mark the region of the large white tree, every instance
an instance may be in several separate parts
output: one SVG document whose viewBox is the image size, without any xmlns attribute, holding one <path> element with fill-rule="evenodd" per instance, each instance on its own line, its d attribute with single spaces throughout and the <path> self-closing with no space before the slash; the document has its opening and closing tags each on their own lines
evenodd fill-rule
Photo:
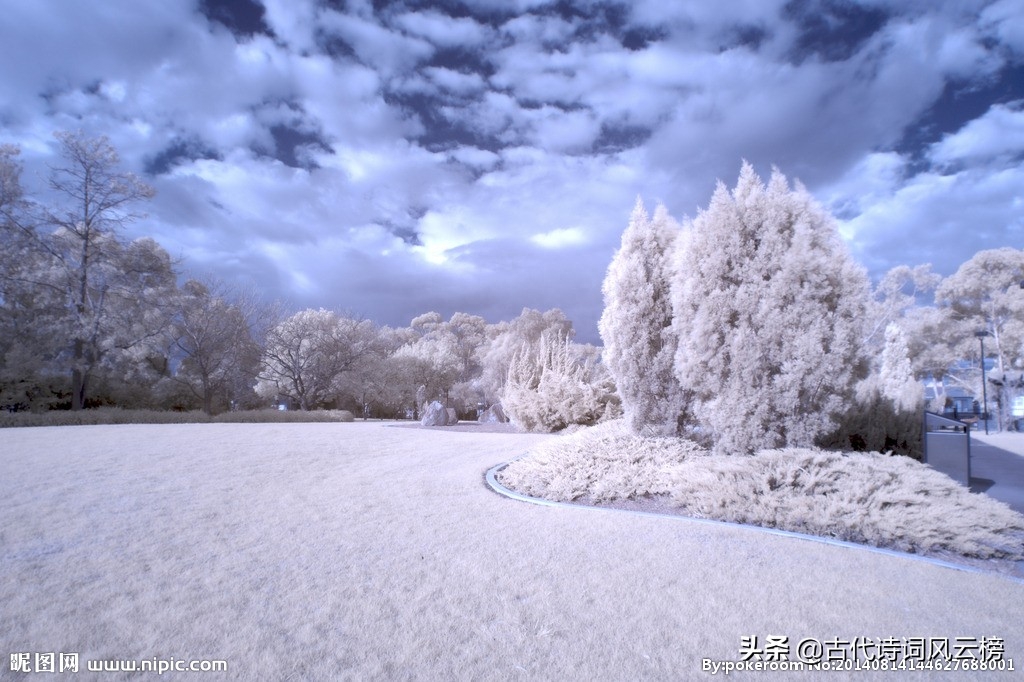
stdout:
<svg viewBox="0 0 1024 682">
<path fill-rule="evenodd" d="M 984 332 L 988 335 L 984 340 L 986 356 L 993 361 L 987 391 L 989 400 L 997 404 L 987 408 L 999 414 L 1000 420 L 1008 419 L 1011 400 L 1024 393 L 1024 266 L 1024 250 L 1006 247 L 998 249 L 980 251 L 958 268 L 957 272 L 942 281 L 936 291 L 936 301 L 942 314 L 938 333 L 932 339 L 932 344 L 945 350 L 944 358 L 947 368 L 957 360 L 980 357 L 980 348 L 977 333 Z M 981 395 L 980 370 L 972 373 L 953 374 L 952 378 Z"/>
<path fill-rule="evenodd" d="M 0 258 L 0 300 L 4 309 L 0 326 L 13 325 L 12 346 L 4 353 L 2 373 L 6 376 L 35 377 L 44 384 L 43 364 L 68 376 L 72 409 L 83 408 L 90 397 L 93 379 L 103 379 L 108 385 L 139 386 L 139 365 L 159 354 L 160 342 L 170 316 L 165 302 L 172 297 L 175 286 L 173 269 L 167 253 L 152 239 L 125 240 L 120 230 L 141 215 L 133 211 L 137 202 L 150 198 L 154 191 L 131 173 L 120 170 L 117 152 L 105 137 L 89 138 L 80 133 L 57 133 L 61 162 L 51 172 L 52 201 L 42 204 L 21 197 L 16 147 L 4 146 L 0 151 L 0 215 L 3 225 L 0 241 L 4 256 Z"/>
<path fill-rule="evenodd" d="M 251 328 L 257 321 L 259 306 L 254 297 L 234 296 L 220 282 L 189 280 L 182 286 L 175 301 L 171 338 L 172 355 L 181 362 L 173 379 L 187 387 L 202 403 L 204 412 L 211 414 L 228 406 L 233 399 L 248 397 L 259 373 L 261 350 Z"/>
<path fill-rule="evenodd" d="M 673 246 L 681 233 L 679 225 L 672 220 L 664 206 L 657 207 L 652 221 L 639 198 L 621 240 L 621 246 L 613 258 L 603 284 L 604 310 L 599 322 L 599 329 L 604 346 L 603 359 L 614 380 L 626 418 L 633 432 L 666 435 L 676 435 L 685 408 L 683 395 L 673 369 L 678 342 L 672 321 L 670 258 Z"/>
<path fill-rule="evenodd" d="M 174 292 L 174 274 L 167 254 L 151 238 L 128 241 L 120 234 L 124 226 L 142 216 L 134 208 L 154 195 L 154 190 L 131 173 L 122 170 L 117 152 L 106 137 L 90 138 L 81 133 L 59 132 L 56 136 L 62 163 L 53 167 L 49 182 L 53 200 L 44 204 L 32 204 L 24 221 L 15 219 L 5 210 L 5 221 L 14 225 L 25 259 L 7 270 L 7 279 L 32 292 L 38 305 L 42 296 L 60 305 L 60 316 L 52 309 L 40 316 L 39 327 L 48 316 L 54 318 L 45 332 L 66 344 L 66 352 L 53 359 L 70 373 L 72 409 L 85 407 L 93 376 L 128 357 L 150 356 L 170 319 L 163 302 Z M 4 171 L 4 193 L 14 186 Z"/>
<path fill-rule="evenodd" d="M 52 238 L 42 243 L 59 270 L 58 284 L 66 293 L 73 316 L 71 327 L 72 410 L 85 406 L 90 374 L 102 359 L 109 343 L 111 316 L 148 293 L 163 297 L 173 284 L 168 259 L 165 267 L 160 258 L 146 258 L 141 248 L 135 251 L 140 258 L 133 261 L 124 257 L 132 255 L 119 237 L 119 231 L 127 224 L 142 216 L 134 211 L 134 205 L 153 196 L 155 191 L 133 174 L 120 170 L 119 154 L 106 137 L 89 138 L 80 132 L 60 132 L 56 134 L 64 164 L 53 169 L 49 184 L 59 202 L 44 209 L 43 222 L 57 229 Z M 138 331 L 143 338 L 150 338 L 160 332 L 168 319 L 166 315 L 155 315 L 155 300 L 147 295 L 149 305 L 144 306 L 152 324 Z M 145 291 L 148 268 L 154 268 L 151 285 L 161 291 Z"/>
<path fill-rule="evenodd" d="M 488 340 L 483 343 L 480 350 L 481 375 L 478 382 L 486 403 L 498 402 L 505 386 L 510 366 L 514 357 L 521 352 L 525 346 L 533 350 L 537 349 L 543 335 L 548 332 L 571 340 L 574 334 L 572 323 L 560 309 L 555 308 L 542 312 L 536 309 L 524 308 L 518 316 L 510 321 L 497 323 L 486 328 Z"/>
<path fill-rule="evenodd" d="M 294 400 L 302 410 L 310 410 L 332 402 L 338 392 L 337 382 L 342 373 L 354 370 L 367 355 L 376 352 L 380 337 L 370 321 L 352 319 L 324 309 L 307 309 L 293 315 L 268 331 L 259 388 L 260 393 L 267 397 L 282 395 Z"/>
<path fill-rule="evenodd" d="M 695 433 L 710 440 L 718 453 L 751 453 L 764 448 L 813 445 L 816 437 L 830 431 L 867 368 L 862 348 L 869 289 L 866 274 L 853 262 L 840 239 L 832 219 L 801 186 L 791 190 L 787 179 L 776 169 L 766 187 L 750 165 L 745 163 L 732 193 L 720 182 L 708 207 L 693 222 L 690 235 L 676 248 L 672 291 L 674 327 L 680 341 L 675 360 L 676 375 L 684 391 L 692 395 Z"/>
<path fill-rule="evenodd" d="M 438 313 L 432 312 L 414 318 L 409 329 L 417 337 L 404 348 L 400 348 L 395 360 L 406 361 L 412 371 L 426 380 L 416 386 L 424 386 L 426 401 L 440 400 L 448 407 L 452 407 L 461 412 L 469 412 L 483 396 L 479 381 L 483 348 L 487 338 L 487 322 L 481 317 L 459 312 L 454 313 L 447 322 Z"/>
<path fill-rule="evenodd" d="M 933 293 L 941 280 L 940 276 L 931 272 L 931 264 L 924 264 L 912 268 L 906 265 L 899 265 L 892 268 L 882 277 L 873 291 L 866 328 L 866 345 L 873 351 L 881 349 L 885 342 L 885 332 L 889 324 L 899 321 L 918 306 L 918 299 L 926 294 Z"/>
<path fill-rule="evenodd" d="M 439 400 L 447 406 L 452 389 L 464 374 L 465 365 L 452 335 L 444 333 L 426 335 L 399 348 L 388 360 L 407 388 L 407 395 L 412 397 L 415 404 L 411 405 L 415 415 L 423 405 L 418 401 L 421 397 L 425 402 Z"/>
<path fill-rule="evenodd" d="M 38 238 L 31 226 L 28 214 L 29 204 L 23 193 L 20 180 L 22 168 L 18 160 L 20 150 L 12 145 L 0 145 L 0 409 L 41 409 L 59 401 L 65 381 L 53 372 L 53 361 L 64 345 L 63 335 L 53 332 L 62 328 L 65 315 L 63 300 L 54 289 L 34 286 L 37 273 L 49 271 L 49 264 L 38 249 Z"/>
</svg>

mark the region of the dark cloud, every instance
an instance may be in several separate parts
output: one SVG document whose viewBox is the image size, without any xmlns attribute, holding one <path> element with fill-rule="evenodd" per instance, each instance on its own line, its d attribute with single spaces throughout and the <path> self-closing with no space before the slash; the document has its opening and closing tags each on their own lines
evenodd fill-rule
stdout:
<svg viewBox="0 0 1024 682">
<path fill-rule="evenodd" d="M 264 20 L 264 9 L 258 0 L 200 0 L 200 11 L 210 20 L 220 24 L 228 29 L 237 36 L 246 37 L 258 34 L 273 35 Z"/>
<path fill-rule="evenodd" d="M 810 58 L 815 58 L 825 61 L 846 61 L 857 53 L 871 37 L 875 35 L 885 24 L 889 15 L 884 9 L 842 0 L 791 0 L 783 10 L 783 16 L 795 23 L 799 31 L 799 35 L 789 55 L 798 63 Z"/>
<path fill-rule="evenodd" d="M 293 128 L 282 124 L 270 126 L 269 130 L 274 142 L 274 157 L 286 165 L 295 168 L 303 168 L 309 170 L 319 167 L 315 159 L 316 153 L 330 153 L 330 148 L 326 141 L 315 133 Z"/>
<path fill-rule="evenodd" d="M 167 146 L 151 157 L 144 160 L 144 170 L 147 175 L 158 175 L 166 173 L 179 164 L 190 162 L 200 159 L 214 159 L 218 160 L 222 158 L 220 154 L 195 137 L 189 138 L 176 138 Z"/>
<path fill-rule="evenodd" d="M 593 151 L 601 154 L 615 153 L 642 146 L 651 136 L 653 131 L 647 127 L 624 124 L 617 124 L 613 122 L 607 122 L 602 124 L 599 137 L 594 141 Z"/>
</svg>

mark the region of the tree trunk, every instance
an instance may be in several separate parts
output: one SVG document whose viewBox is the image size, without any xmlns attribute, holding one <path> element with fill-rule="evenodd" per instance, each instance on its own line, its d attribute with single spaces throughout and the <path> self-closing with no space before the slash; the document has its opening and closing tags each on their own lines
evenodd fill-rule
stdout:
<svg viewBox="0 0 1024 682">
<path fill-rule="evenodd" d="M 210 416 L 213 416 L 212 408 L 213 392 L 210 386 L 204 381 L 203 392 L 203 409 L 204 413 Z"/>
<path fill-rule="evenodd" d="M 84 405 L 86 389 L 86 374 L 77 368 L 72 370 L 72 410 L 76 411 L 84 409 Z"/>
<path fill-rule="evenodd" d="M 71 378 L 72 400 L 72 411 L 82 410 L 84 406 L 86 391 L 86 384 L 87 374 L 81 368 L 81 363 L 84 359 L 84 351 L 82 339 L 77 339 L 74 341 L 73 354 L 73 366 Z"/>
</svg>

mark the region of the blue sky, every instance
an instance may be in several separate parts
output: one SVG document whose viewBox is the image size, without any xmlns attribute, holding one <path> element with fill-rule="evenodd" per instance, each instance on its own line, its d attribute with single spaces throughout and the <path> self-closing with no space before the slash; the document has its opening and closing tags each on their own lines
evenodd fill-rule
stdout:
<svg viewBox="0 0 1024 682">
<path fill-rule="evenodd" d="M 659 0 L 450 0 L 446 2 L 381 2 L 318 0 L 116 0 L 97 4 L 72 0 L 7 0 L 0 32 L 0 141 L 21 144 L 28 188 L 41 188 L 55 151 L 54 130 L 76 129 L 109 136 L 129 167 L 157 188 L 158 194 L 130 235 L 153 235 L 188 272 L 255 284 L 292 305 L 334 308 L 401 325 L 420 312 L 471 312 L 497 322 L 528 308 L 561 307 L 576 324 L 579 339 L 595 342 L 601 282 L 637 195 L 683 219 L 706 205 L 718 179 L 732 185 L 745 158 L 766 178 L 773 164 L 805 185 L 834 214 L 855 257 L 876 277 L 894 265 L 930 262 L 945 275 L 979 249 L 1024 245 L 1024 0 L 936 3 L 921 0 L 670 2 Z"/>
</svg>

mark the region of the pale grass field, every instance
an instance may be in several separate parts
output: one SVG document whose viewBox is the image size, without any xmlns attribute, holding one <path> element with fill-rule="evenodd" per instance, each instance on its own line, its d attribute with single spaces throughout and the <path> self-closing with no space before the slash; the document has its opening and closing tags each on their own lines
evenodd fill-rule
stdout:
<svg viewBox="0 0 1024 682">
<path fill-rule="evenodd" d="M 502 498 L 484 486 L 484 471 L 554 437 L 402 428 L 376 423 L 83 426 L 0 430 L 0 679 L 16 679 L 7 663 L 11 652 L 79 652 L 81 661 L 110 658 L 226 659 L 229 674 L 140 675 L 130 679 L 341 680 L 605 680 L 702 679 L 701 658 L 737 660 L 742 635 L 785 635 L 791 638 L 914 637 L 1003 637 L 1007 657 L 1024 666 L 1024 585 L 995 575 L 962 572 L 908 559 L 768 534 L 755 530 L 576 508 L 542 507 Z M 25 674 L 24 679 L 129 679 L 118 674 Z M 746 679 L 817 679 L 822 673 L 747 674 Z M 853 679 L 893 679 L 892 673 L 857 673 Z"/>
</svg>

